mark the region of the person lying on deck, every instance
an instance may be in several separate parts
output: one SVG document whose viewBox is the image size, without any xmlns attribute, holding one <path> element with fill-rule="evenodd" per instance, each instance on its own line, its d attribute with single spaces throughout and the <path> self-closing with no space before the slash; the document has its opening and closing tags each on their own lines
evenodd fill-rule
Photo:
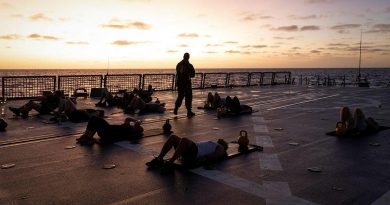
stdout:
<svg viewBox="0 0 390 205">
<path fill-rule="evenodd" d="M 87 125 L 86 129 L 83 135 L 75 140 L 82 145 L 89 145 L 94 143 L 97 141 L 92 137 L 97 133 L 100 138 L 101 142 L 106 143 L 110 143 L 118 141 L 127 140 L 132 140 L 141 137 L 144 129 L 141 125 L 141 121 L 130 117 L 126 118 L 123 124 L 117 125 L 111 125 L 105 120 L 101 118 L 97 117 L 92 117 L 89 121 Z M 135 125 L 130 125 L 132 121 Z"/>
<path fill-rule="evenodd" d="M 213 110 L 221 107 L 225 105 L 225 101 L 221 99 L 220 95 L 216 91 L 214 95 L 210 92 L 209 92 L 206 100 L 204 106 L 205 109 L 213 109 Z"/>
<path fill-rule="evenodd" d="M 366 118 L 363 112 L 360 108 L 355 108 L 353 116 L 351 113 L 350 109 L 347 107 L 343 107 L 340 111 L 340 121 L 337 123 L 336 134 L 340 136 L 354 135 L 358 135 L 362 132 L 374 132 L 378 130 L 379 129 L 379 125 L 378 124 L 374 119 L 370 117 Z"/>
<path fill-rule="evenodd" d="M 217 113 L 218 118 L 226 116 L 234 116 L 242 114 L 243 112 L 247 113 L 251 113 L 253 108 L 247 105 L 242 105 L 239 100 L 235 95 L 232 100 L 231 96 L 227 96 L 225 100 L 225 105 L 220 108 L 218 108 Z"/>
<path fill-rule="evenodd" d="M 102 110 L 88 109 L 78 109 L 76 106 L 76 100 L 71 98 L 67 98 L 69 99 L 62 99 L 59 106 L 58 110 L 55 114 L 55 118 L 62 118 L 63 114 L 71 121 L 74 122 L 80 122 L 89 120 L 91 117 L 96 116 L 103 117 L 104 115 L 104 111 Z"/>
<path fill-rule="evenodd" d="M 29 102 L 22 106 L 18 108 L 13 107 L 9 107 L 10 110 L 17 116 L 22 116 L 22 118 L 27 118 L 30 111 L 34 109 L 35 110 L 41 115 L 48 114 L 54 110 L 59 106 L 60 101 L 63 96 L 63 93 L 59 91 L 55 91 L 54 94 L 51 94 L 43 95 L 34 99 L 29 101 Z"/>
<path fill-rule="evenodd" d="M 145 103 L 148 103 L 152 101 L 152 97 L 151 96 L 153 95 L 154 91 L 153 87 L 149 83 L 147 90 L 134 88 L 133 93 L 138 95 Z"/>
<path fill-rule="evenodd" d="M 172 134 L 163 146 L 159 155 L 151 161 L 145 164 L 149 167 L 161 167 L 167 171 L 171 171 L 173 168 L 173 163 L 181 156 L 183 164 L 187 167 L 194 167 L 200 163 L 207 164 L 211 164 L 224 159 L 227 157 L 227 153 L 228 145 L 223 139 L 218 139 L 218 142 L 208 141 L 194 142 L 189 139 L 184 137 L 182 138 Z M 175 149 L 173 156 L 167 161 L 163 160 L 164 156 L 173 148 Z"/>
<path fill-rule="evenodd" d="M 165 103 L 156 102 L 152 102 L 146 103 L 142 98 L 137 95 L 134 95 L 127 107 L 124 108 L 124 112 L 128 114 L 132 114 L 137 113 L 135 114 L 154 112 L 162 113 L 166 110 L 165 107 Z"/>
<path fill-rule="evenodd" d="M 103 92 L 101 97 L 98 103 L 95 104 L 95 106 L 100 107 L 107 107 L 105 106 L 112 107 L 116 106 L 121 107 L 123 107 L 125 102 L 124 99 L 126 99 L 127 95 L 130 95 L 124 91 L 123 96 L 119 96 L 118 94 L 113 94 L 109 91 L 106 88 L 104 92 Z"/>
</svg>

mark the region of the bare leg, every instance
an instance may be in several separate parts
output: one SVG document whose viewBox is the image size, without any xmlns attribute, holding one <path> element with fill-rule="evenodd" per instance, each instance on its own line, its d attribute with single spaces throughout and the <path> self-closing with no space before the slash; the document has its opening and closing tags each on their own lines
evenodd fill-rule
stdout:
<svg viewBox="0 0 390 205">
<path fill-rule="evenodd" d="M 73 102 L 72 100 L 68 99 L 65 101 L 64 108 L 64 112 L 67 114 L 69 114 L 74 111 L 77 110 L 76 106 Z"/>
<path fill-rule="evenodd" d="M 27 113 L 33 109 L 39 111 L 41 107 L 41 105 L 34 102 L 34 101 L 30 101 L 24 105 L 20 108 L 20 112 L 23 113 Z"/>
<path fill-rule="evenodd" d="M 187 138 L 182 138 L 180 141 L 179 145 L 176 148 L 174 154 L 170 160 L 168 161 L 172 163 L 177 159 L 184 153 L 189 150 L 192 144 L 192 141 Z"/>
<path fill-rule="evenodd" d="M 354 112 L 353 118 L 354 124 L 354 128 L 360 131 L 362 131 L 366 129 L 367 127 L 367 123 L 365 121 L 365 116 L 362 110 L 358 108 L 356 108 Z"/>
</svg>

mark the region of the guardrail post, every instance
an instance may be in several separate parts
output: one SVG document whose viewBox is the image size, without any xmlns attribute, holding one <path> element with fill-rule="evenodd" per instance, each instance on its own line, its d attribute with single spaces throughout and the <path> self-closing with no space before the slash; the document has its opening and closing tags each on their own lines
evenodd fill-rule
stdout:
<svg viewBox="0 0 390 205">
<path fill-rule="evenodd" d="M 4 83 L 5 81 L 3 77 L 2 78 L 2 100 L 6 99 L 5 98 L 5 88 Z"/>
</svg>

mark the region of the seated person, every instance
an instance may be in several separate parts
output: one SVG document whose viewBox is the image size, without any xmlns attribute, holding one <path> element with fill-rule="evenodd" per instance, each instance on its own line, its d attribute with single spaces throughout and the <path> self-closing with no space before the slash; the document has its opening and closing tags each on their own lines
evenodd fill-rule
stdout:
<svg viewBox="0 0 390 205">
<path fill-rule="evenodd" d="M 216 109 L 225 105 L 225 101 L 222 100 L 218 93 L 219 92 L 215 92 L 214 96 L 211 92 L 209 92 L 207 97 L 207 101 L 206 99 L 204 107 L 206 109 Z"/>
<path fill-rule="evenodd" d="M 69 120 L 73 122 L 87 121 L 88 120 L 93 116 L 102 117 L 104 116 L 104 111 L 102 110 L 88 109 L 77 109 L 75 99 L 74 99 L 68 98 L 70 99 L 62 99 L 60 103 L 58 111 L 55 113 L 56 117 L 61 118 L 62 114 L 64 113 Z"/>
<path fill-rule="evenodd" d="M 134 88 L 133 93 L 137 94 L 145 103 L 148 103 L 152 101 L 152 97 L 151 97 L 154 91 L 153 87 L 149 83 L 148 88 L 147 90 L 146 90 Z"/>
<path fill-rule="evenodd" d="M 228 145 L 223 139 L 220 139 L 216 142 L 210 141 L 194 142 L 189 139 L 184 137 L 182 138 L 175 135 L 171 135 L 169 139 L 164 144 L 160 153 L 157 158 L 145 164 L 149 167 L 161 167 L 167 169 L 166 171 L 170 171 L 173 167 L 172 165 L 180 156 L 182 159 L 182 161 L 185 166 L 190 168 L 195 166 L 201 163 L 206 164 L 211 164 L 224 159 L 227 157 L 227 153 Z M 174 153 L 171 159 L 164 163 L 163 157 L 173 148 L 175 149 Z"/>
<path fill-rule="evenodd" d="M 373 118 L 369 117 L 370 118 L 365 118 L 365 116 L 363 112 L 360 108 L 355 108 L 353 116 L 351 113 L 350 109 L 347 107 L 343 107 L 340 111 L 340 122 L 338 126 L 339 126 L 336 132 L 336 134 L 340 135 L 359 134 L 362 132 L 370 132 L 375 131 L 379 129 L 379 125 L 378 124 Z"/>
<path fill-rule="evenodd" d="M 240 101 L 239 100 L 236 96 L 233 99 L 229 96 L 227 96 L 225 100 L 225 104 L 223 107 L 219 108 L 218 107 L 217 116 L 220 117 L 221 117 L 229 115 L 238 115 L 244 112 L 247 113 L 251 113 L 253 108 L 247 105 L 241 105 Z"/>
<path fill-rule="evenodd" d="M 29 101 L 29 102 L 22 106 L 18 108 L 13 107 L 9 107 L 10 110 L 17 116 L 23 115 L 22 116 L 23 118 L 27 118 L 30 111 L 34 109 L 35 110 L 40 114 L 45 115 L 43 114 L 48 114 L 58 107 L 60 102 L 60 100 L 63 96 L 63 93 L 59 91 L 55 91 L 54 94 L 50 94 L 41 96 Z"/>
<path fill-rule="evenodd" d="M 141 125 L 141 121 L 135 119 L 130 117 L 125 119 L 124 123 L 120 125 L 111 125 L 105 120 L 101 118 L 97 117 L 92 117 L 89 121 L 87 125 L 86 129 L 84 133 L 81 137 L 77 138 L 77 142 L 82 145 L 93 144 L 95 141 L 93 137 L 96 132 L 100 138 L 102 142 L 109 143 L 117 141 L 125 140 L 129 140 L 136 139 L 142 136 L 143 130 Z M 134 121 L 134 125 L 129 124 Z"/>
<path fill-rule="evenodd" d="M 99 107 L 104 107 L 108 106 L 109 107 L 118 106 L 122 106 L 123 100 L 123 98 L 118 96 L 119 95 L 114 95 L 106 89 L 105 90 L 102 95 L 98 103 L 94 104 Z"/>
<path fill-rule="evenodd" d="M 136 95 L 134 95 L 127 107 L 123 108 L 125 109 L 124 112 L 130 114 L 136 113 L 137 114 L 142 113 L 155 112 L 162 113 L 166 110 L 165 107 L 165 103 L 155 102 L 151 102 L 147 103 L 140 97 Z"/>
</svg>

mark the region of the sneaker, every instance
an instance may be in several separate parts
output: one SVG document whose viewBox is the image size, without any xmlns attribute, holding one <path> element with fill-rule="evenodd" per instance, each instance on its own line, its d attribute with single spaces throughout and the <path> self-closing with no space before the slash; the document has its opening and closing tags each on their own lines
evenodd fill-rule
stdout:
<svg viewBox="0 0 390 205">
<path fill-rule="evenodd" d="M 88 137 L 88 136 L 84 134 L 82 135 L 78 138 L 76 140 L 78 143 L 82 141 L 85 141 Z"/>
<path fill-rule="evenodd" d="M 176 115 L 178 114 L 178 109 L 179 108 L 175 107 L 173 112 L 175 116 Z"/>
<path fill-rule="evenodd" d="M 187 114 L 187 117 L 190 118 L 196 116 L 194 115 L 196 114 L 191 111 L 190 110 Z"/>
<path fill-rule="evenodd" d="M 157 158 L 155 158 L 149 162 L 145 163 L 146 165 L 147 166 L 151 168 L 155 168 L 162 167 L 164 165 L 164 161 Z"/>
<path fill-rule="evenodd" d="M 91 145 L 95 143 L 96 142 L 94 138 L 90 138 L 83 140 L 79 141 L 80 145 Z"/>
<path fill-rule="evenodd" d="M 20 109 L 19 108 L 9 107 L 9 110 L 13 112 L 16 116 L 20 116 Z"/>
<path fill-rule="evenodd" d="M 29 117 L 28 114 L 28 112 L 21 112 L 21 115 L 23 119 L 25 119 Z"/>
</svg>

